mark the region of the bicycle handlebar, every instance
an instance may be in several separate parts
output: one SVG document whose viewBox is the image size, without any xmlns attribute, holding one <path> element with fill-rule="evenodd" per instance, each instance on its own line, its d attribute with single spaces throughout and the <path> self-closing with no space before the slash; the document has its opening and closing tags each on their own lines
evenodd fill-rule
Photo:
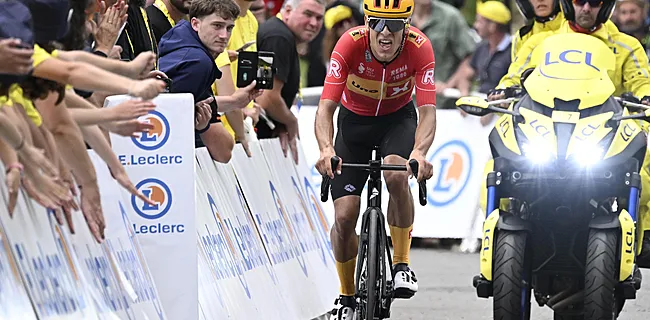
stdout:
<svg viewBox="0 0 650 320">
<path fill-rule="evenodd" d="M 343 163 L 341 168 L 353 168 L 371 171 L 379 170 L 380 171 L 407 171 L 407 167 L 404 165 L 395 165 L 381 164 L 381 166 L 374 166 L 370 164 L 353 164 Z M 328 201 L 331 179 L 326 175 L 322 176 L 323 180 L 321 186 L 321 201 L 326 202 Z M 427 199 L 426 180 L 418 181 L 419 191 L 419 202 L 421 206 L 425 206 L 427 203 Z M 412 159 L 408 163 L 411 169 L 413 176 L 417 178 L 419 170 L 419 164 L 416 160 Z M 341 160 L 338 156 L 334 156 L 331 160 L 332 170 L 335 170 L 338 166 Z"/>
</svg>

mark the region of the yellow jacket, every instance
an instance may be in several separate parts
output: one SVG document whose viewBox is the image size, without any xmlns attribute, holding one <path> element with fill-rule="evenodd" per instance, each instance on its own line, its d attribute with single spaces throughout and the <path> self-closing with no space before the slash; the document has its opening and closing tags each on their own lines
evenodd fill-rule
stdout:
<svg viewBox="0 0 650 320">
<path fill-rule="evenodd" d="M 522 47 L 525 42 L 529 40 L 533 36 L 545 32 L 558 30 L 564 21 L 566 21 L 562 11 L 560 11 L 552 20 L 545 22 L 540 22 L 533 20 L 533 25 L 527 25 L 522 27 L 514 34 L 512 38 L 511 53 L 511 61 L 515 61 L 516 56 L 519 51 Z"/>
<path fill-rule="evenodd" d="M 602 27 L 591 34 L 605 42 L 613 51 L 616 57 L 616 68 L 610 77 L 616 88 L 615 95 L 619 95 L 625 92 L 631 92 L 638 97 L 650 96 L 650 76 L 648 70 L 648 58 L 643 47 L 637 39 L 620 32 L 612 22 L 608 20 Z M 558 31 L 549 31 L 534 35 L 525 42 L 510 66 L 508 72 L 501 80 L 497 88 L 502 89 L 516 85 L 520 85 L 520 75 L 526 69 L 535 67 L 540 53 L 535 50 L 547 37 L 560 33 L 574 33 L 565 19 Z"/>
</svg>

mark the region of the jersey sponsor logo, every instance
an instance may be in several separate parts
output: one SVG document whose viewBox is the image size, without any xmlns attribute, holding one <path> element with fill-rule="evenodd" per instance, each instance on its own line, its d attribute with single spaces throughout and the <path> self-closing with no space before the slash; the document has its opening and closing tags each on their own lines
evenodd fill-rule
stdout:
<svg viewBox="0 0 650 320">
<path fill-rule="evenodd" d="M 363 63 L 360 63 L 358 67 L 358 72 L 359 74 L 363 74 L 365 70 L 365 67 Z"/>
<path fill-rule="evenodd" d="M 329 67 L 328 76 L 333 77 L 339 79 L 341 78 L 341 66 L 340 62 L 336 59 L 335 58 L 331 58 Z"/>
<path fill-rule="evenodd" d="M 361 27 L 357 29 L 355 29 L 349 32 L 350 36 L 352 37 L 354 41 L 356 41 L 360 39 L 365 36 L 366 31 L 365 27 Z"/>
<path fill-rule="evenodd" d="M 423 36 L 413 31 L 411 31 L 409 32 L 408 41 L 412 42 L 415 46 L 419 48 L 425 43 L 427 39 Z"/>
<path fill-rule="evenodd" d="M 386 99 L 394 99 L 412 93 L 413 89 L 413 81 L 411 81 L 412 77 L 410 77 L 404 81 L 394 83 L 390 83 L 386 85 L 386 94 L 385 92 Z"/>
<path fill-rule="evenodd" d="M 347 85 L 348 90 L 352 92 L 366 96 L 373 99 L 380 99 L 381 95 L 380 94 L 381 82 L 362 78 L 356 75 L 352 74 L 348 76 Z"/>
<path fill-rule="evenodd" d="M 433 68 L 430 69 L 426 70 L 423 76 L 422 81 L 423 84 L 433 84 L 435 83 L 434 76 L 435 73 Z"/>
<path fill-rule="evenodd" d="M 408 66 L 406 65 L 404 65 L 399 67 L 392 70 L 391 71 L 391 76 L 395 76 L 397 74 L 404 72 L 408 70 Z"/>
</svg>

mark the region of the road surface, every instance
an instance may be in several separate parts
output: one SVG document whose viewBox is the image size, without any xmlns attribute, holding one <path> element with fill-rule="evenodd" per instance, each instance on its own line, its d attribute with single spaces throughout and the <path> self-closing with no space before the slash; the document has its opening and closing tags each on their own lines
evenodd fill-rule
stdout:
<svg viewBox="0 0 650 320">
<path fill-rule="evenodd" d="M 418 279 L 419 291 L 411 300 L 397 300 L 393 303 L 391 319 L 398 320 L 458 320 L 465 319 L 469 320 L 492 319 L 492 300 L 477 298 L 472 283 L 473 276 L 478 274 L 479 270 L 478 254 L 463 254 L 455 251 L 419 248 L 413 248 L 411 255 L 411 263 Z M 626 302 L 625 307 L 619 319 L 628 320 L 645 320 L 650 319 L 650 270 L 643 270 L 644 281 L 643 287 L 637 294 L 637 299 Z M 553 319 L 551 310 L 547 307 L 539 308 L 533 299 L 532 320 Z"/>
</svg>

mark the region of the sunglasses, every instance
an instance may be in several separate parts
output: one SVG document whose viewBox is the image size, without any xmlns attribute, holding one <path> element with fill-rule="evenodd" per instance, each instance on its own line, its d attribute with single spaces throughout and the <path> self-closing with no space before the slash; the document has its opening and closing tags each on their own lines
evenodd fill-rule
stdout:
<svg viewBox="0 0 650 320">
<path fill-rule="evenodd" d="M 372 18 L 368 18 L 368 24 L 370 28 L 377 32 L 382 32 L 386 26 L 390 32 L 397 32 L 403 30 L 407 24 L 407 20 L 403 19 L 388 19 Z"/>
<path fill-rule="evenodd" d="M 602 5 L 603 1 L 601 0 L 573 0 L 573 3 L 579 6 L 584 6 L 587 2 L 590 6 L 591 7 L 599 7 Z"/>
</svg>

